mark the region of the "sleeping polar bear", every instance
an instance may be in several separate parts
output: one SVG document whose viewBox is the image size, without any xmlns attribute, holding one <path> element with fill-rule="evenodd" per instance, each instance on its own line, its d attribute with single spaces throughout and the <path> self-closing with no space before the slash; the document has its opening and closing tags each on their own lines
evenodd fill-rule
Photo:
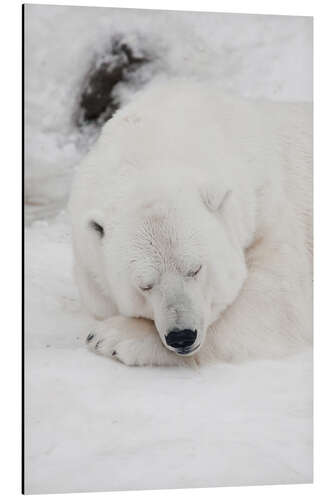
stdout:
<svg viewBox="0 0 333 500">
<path fill-rule="evenodd" d="M 96 352 L 119 360 L 128 365 L 176 365 L 213 360 L 238 361 L 253 357 L 275 357 L 294 352 L 311 341 L 312 319 L 312 155 L 312 110 L 307 105 L 247 101 L 223 94 L 219 88 L 207 84 L 173 81 L 151 85 L 139 94 L 106 124 L 98 141 L 79 167 L 74 182 L 69 207 L 72 220 L 76 278 L 83 304 L 98 321 L 87 339 L 88 346 Z"/>
</svg>

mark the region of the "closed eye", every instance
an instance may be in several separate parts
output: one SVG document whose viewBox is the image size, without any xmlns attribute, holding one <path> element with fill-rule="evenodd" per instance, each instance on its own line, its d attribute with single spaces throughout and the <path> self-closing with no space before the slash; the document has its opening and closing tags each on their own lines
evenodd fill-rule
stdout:
<svg viewBox="0 0 333 500">
<path fill-rule="evenodd" d="M 193 277 L 197 276 L 201 269 L 202 269 L 202 265 L 199 266 L 199 267 L 194 270 L 189 272 L 187 275 L 187 277 Z"/>
<path fill-rule="evenodd" d="M 150 285 L 140 286 L 140 289 L 143 291 L 148 291 L 152 289 L 153 288 L 153 284 L 148 284 Z"/>
</svg>

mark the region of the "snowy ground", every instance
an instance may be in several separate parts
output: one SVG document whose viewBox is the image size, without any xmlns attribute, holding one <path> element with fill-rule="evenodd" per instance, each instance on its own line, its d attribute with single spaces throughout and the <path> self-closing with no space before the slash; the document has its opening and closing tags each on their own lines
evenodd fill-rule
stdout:
<svg viewBox="0 0 333 500">
<path fill-rule="evenodd" d="M 111 36 L 119 32 L 134 47 L 150 51 L 155 61 L 143 69 L 139 79 L 143 83 L 157 73 L 217 79 L 228 89 L 241 95 L 279 100 L 312 100 L 312 22 L 307 18 L 219 15 L 84 8 L 25 6 L 26 30 L 26 141 L 25 154 L 27 218 L 26 243 L 26 492 L 43 493 L 103 490 L 310 482 L 312 478 L 312 353 L 308 351 L 281 361 L 263 361 L 237 365 L 219 365 L 197 369 L 129 368 L 85 351 L 84 340 L 92 321 L 81 308 L 71 272 L 72 261 L 69 226 L 65 206 L 73 170 L 95 137 L 89 130 L 78 132 L 72 119 L 83 78 L 93 58 L 102 53 Z M 119 86 L 119 100 L 124 103 L 136 89 Z"/>
</svg>

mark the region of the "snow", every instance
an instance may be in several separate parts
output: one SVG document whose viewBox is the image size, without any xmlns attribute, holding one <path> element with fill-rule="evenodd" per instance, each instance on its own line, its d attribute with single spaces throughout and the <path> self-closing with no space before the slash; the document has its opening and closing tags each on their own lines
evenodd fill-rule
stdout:
<svg viewBox="0 0 333 500">
<path fill-rule="evenodd" d="M 118 86 L 120 103 L 132 97 L 138 85 L 159 74 L 218 79 L 228 90 L 244 96 L 280 100 L 312 100 L 312 22 L 311 18 L 268 16 L 207 14 L 25 5 L 26 144 L 25 151 L 26 190 L 26 280 L 25 357 L 26 361 L 25 460 L 27 493 L 58 493 L 63 492 L 312 482 L 312 351 L 277 361 L 264 360 L 237 365 L 221 364 L 194 369 L 174 368 L 130 368 L 90 353 L 84 348 L 84 340 L 93 321 L 81 307 L 73 278 L 70 228 L 65 208 L 73 171 L 98 134 L 90 129 L 78 131 L 72 119 L 83 79 L 94 57 L 101 57 L 112 35 L 119 32 L 137 50 L 147 51 L 154 56 L 152 63 L 143 68 L 134 86 Z"/>
</svg>

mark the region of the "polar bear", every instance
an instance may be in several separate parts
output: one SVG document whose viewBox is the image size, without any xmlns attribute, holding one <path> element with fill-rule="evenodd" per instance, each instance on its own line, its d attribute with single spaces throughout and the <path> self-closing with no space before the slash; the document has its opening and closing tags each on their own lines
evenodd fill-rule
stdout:
<svg viewBox="0 0 333 500">
<path fill-rule="evenodd" d="M 100 138 L 78 168 L 73 184 L 69 207 L 72 222 L 75 274 L 83 304 L 96 319 L 96 326 L 87 338 L 88 347 L 99 354 L 115 358 L 128 365 L 176 365 L 214 361 L 239 361 L 256 357 L 277 357 L 292 353 L 311 343 L 312 325 L 312 113 L 311 105 L 250 101 L 223 93 L 218 86 L 181 80 L 154 83 L 139 93 L 104 126 Z"/>
</svg>

